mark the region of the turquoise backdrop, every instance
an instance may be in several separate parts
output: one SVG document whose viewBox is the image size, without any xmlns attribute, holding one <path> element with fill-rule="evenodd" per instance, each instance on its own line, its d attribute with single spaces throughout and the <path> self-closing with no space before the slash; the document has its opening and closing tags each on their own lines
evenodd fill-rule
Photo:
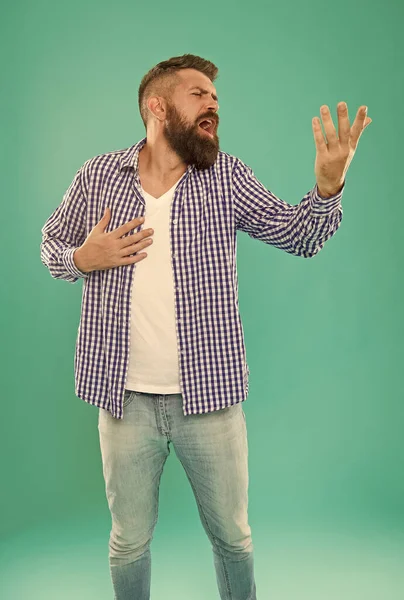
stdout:
<svg viewBox="0 0 404 600">
<path fill-rule="evenodd" d="M 52 279 L 40 260 L 41 227 L 60 202 L 76 171 L 89 157 L 129 147 L 146 135 L 137 107 L 138 87 L 143 76 L 156 62 L 191 52 L 213 61 L 220 69 L 215 85 L 220 99 L 220 148 L 248 163 L 265 186 L 288 203 L 297 204 L 314 185 L 315 147 L 311 122 L 323 103 L 330 107 L 335 125 L 337 102 L 347 101 L 351 121 L 363 103 L 373 121 L 363 134 L 348 173 L 342 202 L 344 213 L 341 228 L 314 259 L 297 258 L 238 232 L 239 297 L 250 371 L 250 393 L 243 407 L 247 417 L 250 475 L 249 512 L 255 548 L 257 600 L 400 600 L 404 599 L 403 356 L 403 121 L 403 5 L 400 1 L 282 2 L 144 2 L 77 0 L 61 3 L 39 0 L 35 3 L 18 1 L 3 7 L 1 28 L 2 86 L 1 102 L 2 226 L 1 351 L 2 379 L 0 534 L 0 596 L 6 600 L 100 600 L 113 598 L 107 559 L 110 518 L 105 495 L 97 427 L 98 409 L 75 396 L 73 358 L 80 313 L 82 284 Z M 184 471 L 172 452 L 161 481 L 159 518 L 152 546 L 152 598 L 207 600 L 218 598 L 210 544 L 199 521 L 196 504 Z"/>
</svg>

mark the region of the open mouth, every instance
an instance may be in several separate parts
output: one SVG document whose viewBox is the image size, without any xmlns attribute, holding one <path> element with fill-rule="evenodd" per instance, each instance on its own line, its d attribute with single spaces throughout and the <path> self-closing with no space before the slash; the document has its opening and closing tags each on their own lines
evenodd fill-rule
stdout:
<svg viewBox="0 0 404 600">
<path fill-rule="evenodd" d="M 198 125 L 201 130 L 206 134 L 213 138 L 215 133 L 216 125 L 215 121 L 211 119 L 203 119 Z"/>
</svg>

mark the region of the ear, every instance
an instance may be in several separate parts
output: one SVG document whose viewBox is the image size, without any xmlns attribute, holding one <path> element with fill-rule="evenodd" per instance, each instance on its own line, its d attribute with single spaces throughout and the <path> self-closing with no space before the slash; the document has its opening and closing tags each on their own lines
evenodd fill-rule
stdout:
<svg viewBox="0 0 404 600">
<path fill-rule="evenodd" d="M 165 109 L 162 103 L 163 99 L 157 96 L 153 96 L 148 99 L 147 104 L 148 108 L 153 115 L 160 120 L 163 120 L 164 118 Z"/>
</svg>

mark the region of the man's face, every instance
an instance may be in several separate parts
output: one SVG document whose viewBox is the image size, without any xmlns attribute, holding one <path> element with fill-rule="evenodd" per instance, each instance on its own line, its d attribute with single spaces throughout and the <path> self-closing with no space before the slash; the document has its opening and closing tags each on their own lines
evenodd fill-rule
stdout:
<svg viewBox="0 0 404 600">
<path fill-rule="evenodd" d="M 185 69 L 179 72 L 182 82 L 175 90 L 172 103 L 167 103 L 167 117 L 164 123 L 163 134 L 172 148 L 187 165 L 193 165 L 198 169 L 207 169 L 216 161 L 219 149 L 219 139 L 217 132 L 219 118 L 217 114 L 218 106 L 216 95 L 216 91 L 208 77 L 199 72 L 192 69 Z M 200 125 L 202 119 L 211 119 L 211 124 L 206 132 Z M 209 92 L 204 93 L 198 87 Z"/>
</svg>

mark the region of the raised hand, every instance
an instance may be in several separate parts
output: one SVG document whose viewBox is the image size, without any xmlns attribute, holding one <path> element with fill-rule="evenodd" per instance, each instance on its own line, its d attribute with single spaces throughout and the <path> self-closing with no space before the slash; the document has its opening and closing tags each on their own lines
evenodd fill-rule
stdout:
<svg viewBox="0 0 404 600">
<path fill-rule="evenodd" d="M 321 116 L 327 140 L 326 141 L 321 129 L 320 119 L 316 116 L 312 120 L 313 131 L 316 147 L 315 174 L 320 196 L 325 198 L 336 194 L 342 189 L 347 171 L 357 148 L 359 139 L 363 131 L 372 121 L 367 115 L 367 106 L 359 107 L 354 123 L 350 126 L 346 102 L 340 102 L 337 107 L 338 121 L 338 138 L 328 105 L 321 106 Z"/>
</svg>

